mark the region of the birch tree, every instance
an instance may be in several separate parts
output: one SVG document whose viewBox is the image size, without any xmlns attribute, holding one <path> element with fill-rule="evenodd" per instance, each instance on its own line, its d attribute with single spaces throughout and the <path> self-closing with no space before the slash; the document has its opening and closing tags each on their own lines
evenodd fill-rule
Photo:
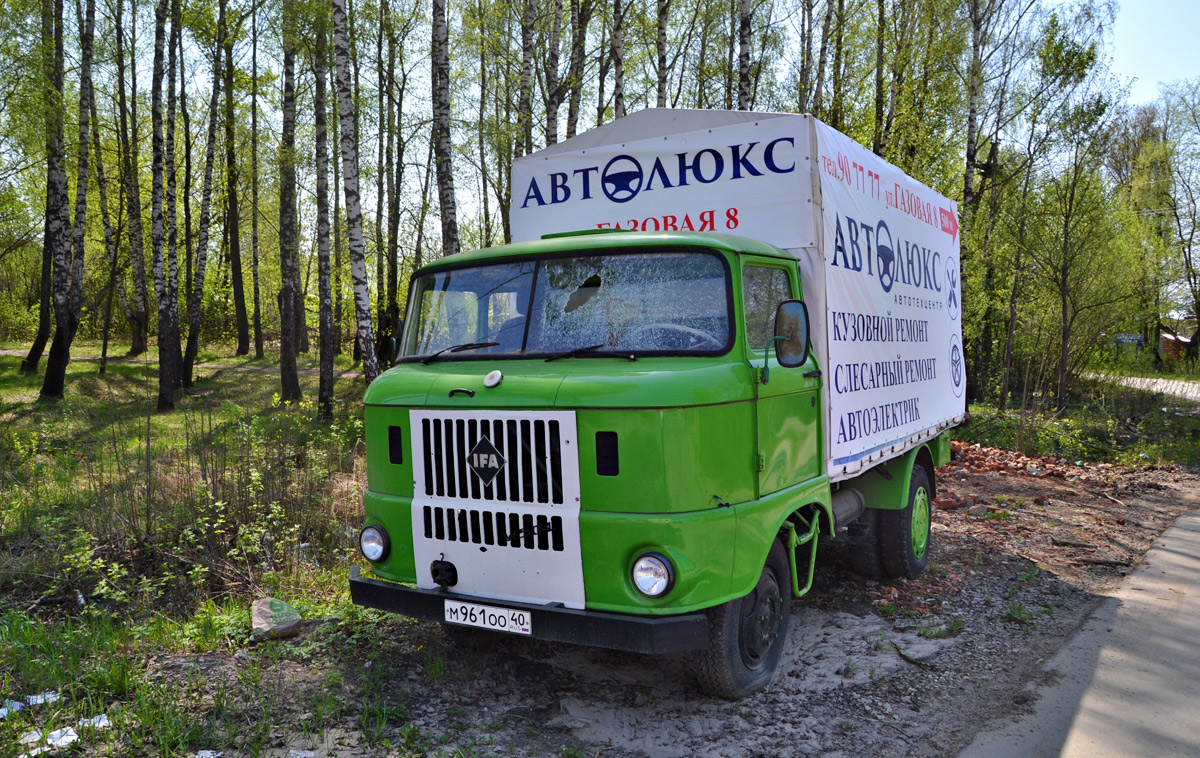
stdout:
<svg viewBox="0 0 1200 758">
<path fill-rule="evenodd" d="M 226 1 L 222 0 L 218 10 L 218 37 L 213 49 L 211 90 L 208 112 L 208 123 L 204 173 L 202 181 L 201 205 L 195 257 L 196 267 L 188 307 L 189 327 L 182 374 L 183 386 L 193 387 L 193 367 L 198 351 L 202 303 L 207 264 L 207 248 L 210 234 L 211 220 L 213 175 L 215 160 L 217 118 L 221 79 L 221 56 L 226 30 Z"/>
<path fill-rule="evenodd" d="M 331 283 L 330 278 L 330 235 L 328 205 L 328 151 L 326 131 L 326 114 L 325 13 L 323 8 L 319 13 L 315 31 L 314 65 L 313 70 L 315 83 L 314 102 L 317 224 L 319 320 L 319 374 L 318 409 L 321 417 L 330 420 L 333 414 L 333 360 L 334 354 Z"/>
<path fill-rule="evenodd" d="M 350 83 L 350 55 L 347 29 L 346 0 L 333 0 L 333 15 L 335 39 L 334 52 L 337 74 L 342 169 L 347 220 L 348 243 L 357 322 L 357 343 L 360 349 L 364 376 L 368 385 L 379 375 L 379 367 L 374 348 L 372 332 L 370 298 L 366 273 L 365 254 L 357 164 L 357 144 L 352 93 Z"/>
<path fill-rule="evenodd" d="M 79 323 L 81 306 L 88 177 L 88 144 L 91 88 L 92 39 L 94 24 L 94 0 L 88 0 L 87 20 L 80 19 L 82 26 L 78 140 L 79 150 L 77 172 L 75 223 L 70 248 L 65 243 L 65 226 L 60 231 L 59 243 L 54 247 L 54 269 L 53 294 L 56 325 L 40 396 L 44 399 L 62 398 L 64 392 L 66 367 L 69 360 L 70 347 Z M 57 136 L 55 147 L 59 150 L 57 171 L 53 181 L 65 211 L 67 196 L 65 168 L 62 164 L 62 112 L 59 108 L 55 117 Z M 62 0 L 56 1 L 55 67 L 56 87 L 61 97 L 63 78 L 63 45 L 61 32 L 63 8 Z M 60 223 L 69 222 L 66 212 L 59 212 Z"/>
<path fill-rule="evenodd" d="M 296 363 L 299 318 L 297 303 L 299 276 L 299 235 L 296 202 L 296 165 L 295 134 L 296 110 L 294 75 L 297 38 L 295 0 L 284 0 L 282 9 L 283 69 L 282 131 L 279 152 L 279 234 L 281 286 L 280 293 L 280 353 L 281 399 L 286 402 L 298 401 L 301 396 Z"/>
<path fill-rule="evenodd" d="M 228 256 L 234 304 L 237 346 L 234 355 L 248 355 L 250 347 L 249 324 L 246 304 L 240 236 L 240 212 L 238 191 L 239 177 L 235 137 L 235 114 L 233 102 L 234 92 L 233 37 L 227 33 L 224 46 L 225 60 L 224 73 L 225 125 L 226 200 L 226 222 L 228 226 Z"/>
<path fill-rule="evenodd" d="M 252 10 L 252 65 L 251 88 L 251 189 L 252 196 L 251 241 L 253 295 L 253 320 L 255 351 L 255 358 L 262 358 L 264 354 L 261 315 L 258 220 L 259 208 L 258 145 L 258 104 L 257 29 L 258 5 Z"/>
<path fill-rule="evenodd" d="M 459 253 L 459 239 L 452 162 L 452 149 L 450 127 L 450 75 L 446 10 L 445 0 L 433 0 L 433 42 L 431 55 L 433 90 L 433 130 L 432 135 L 437 179 L 442 235 L 442 254 L 447 256 Z"/>
<path fill-rule="evenodd" d="M 172 351 L 178 354 L 178 344 L 169 345 L 170 308 L 164 252 L 165 228 L 163 209 L 164 201 L 164 149 L 162 92 L 164 75 L 165 29 L 170 0 L 158 0 L 155 6 L 155 48 L 153 61 L 151 102 L 152 106 L 152 226 L 151 235 L 154 287 L 158 316 L 159 333 L 158 344 L 158 390 L 157 409 L 161 412 L 174 408 L 175 361 L 171 356 Z"/>
<path fill-rule="evenodd" d="M 117 0 L 116 48 L 118 67 L 118 103 L 120 114 L 120 137 L 127 206 L 131 277 L 132 281 L 131 306 L 134 317 L 132 328 L 130 355 L 139 355 L 147 349 L 149 322 L 149 300 L 146 288 L 146 275 L 143 242 L 144 232 L 142 218 L 139 175 L 136 65 L 130 68 L 130 93 L 127 105 L 125 82 L 125 58 L 123 41 L 122 0 Z M 131 0 L 129 55 L 135 61 L 137 7 L 135 0 Z"/>
<path fill-rule="evenodd" d="M 41 13 L 41 37 L 45 94 L 42 104 L 45 128 L 46 164 L 46 195 L 42 261 L 40 285 L 39 324 L 36 338 L 21 366 L 24 373 L 35 373 L 50 332 L 50 310 L 56 299 L 53 283 L 54 269 L 57 261 L 65 258 L 69 220 L 65 215 L 69 214 L 67 180 L 63 164 L 63 61 L 62 0 L 42 0 Z"/>
</svg>

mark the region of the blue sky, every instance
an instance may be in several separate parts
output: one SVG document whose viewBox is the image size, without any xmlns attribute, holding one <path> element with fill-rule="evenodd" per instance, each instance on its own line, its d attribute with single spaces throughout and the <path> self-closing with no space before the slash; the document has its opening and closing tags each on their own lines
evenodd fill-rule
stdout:
<svg viewBox="0 0 1200 758">
<path fill-rule="evenodd" d="M 1131 88 L 1130 101 L 1140 104 L 1152 101 L 1157 98 L 1159 82 L 1167 83 L 1200 76 L 1200 46 L 1197 41 L 1200 30 L 1200 0 L 1122 0 L 1114 31 L 1113 72 L 1124 80 L 1136 78 Z"/>
</svg>

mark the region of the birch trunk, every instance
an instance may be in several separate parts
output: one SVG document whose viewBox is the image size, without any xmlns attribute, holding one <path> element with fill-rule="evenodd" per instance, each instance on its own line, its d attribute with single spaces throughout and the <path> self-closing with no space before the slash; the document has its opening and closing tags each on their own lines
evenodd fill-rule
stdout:
<svg viewBox="0 0 1200 758">
<path fill-rule="evenodd" d="M 175 111 L 177 72 L 177 51 L 182 58 L 182 17 L 181 0 L 171 0 L 171 34 L 168 47 L 167 89 L 168 93 L 165 144 L 166 178 L 167 250 L 167 305 L 169 316 L 166 328 L 172 371 L 173 388 L 180 388 L 182 381 L 182 357 L 180 347 L 181 335 L 178 304 L 179 288 L 177 209 L 177 187 L 175 141 Z M 165 331 L 160 324 L 160 335 Z"/>
<path fill-rule="evenodd" d="M 520 127 L 516 156 L 527 155 L 532 152 L 532 82 L 533 36 L 536 13 L 535 0 L 526 0 L 524 16 L 521 25 L 522 54 L 518 112 L 518 118 Z"/>
<path fill-rule="evenodd" d="M 152 112 L 152 222 L 151 238 L 154 288 L 158 317 L 158 389 L 157 408 L 159 412 L 174 409 L 174 361 L 170 359 L 169 330 L 169 292 L 166 282 L 164 247 L 165 231 L 163 209 L 164 183 L 164 153 L 162 93 L 164 73 L 165 29 L 169 0 L 158 0 L 155 6 L 155 47 L 153 60 L 151 104 Z"/>
<path fill-rule="evenodd" d="M 109 276 L 102 329 L 102 352 L 99 373 L 104 374 L 106 369 L 108 339 L 111 323 L 113 294 L 116 286 L 118 263 L 116 242 L 109 212 L 106 177 L 99 139 L 99 126 L 95 97 L 91 95 L 88 102 L 91 122 L 97 126 L 90 129 L 93 149 L 100 213 L 104 232 L 105 252 L 109 267 Z"/>
<path fill-rule="evenodd" d="M 56 7 L 54 0 L 42 0 L 41 13 L 41 37 L 45 96 L 42 103 L 46 143 L 46 198 L 43 241 L 43 250 L 39 296 L 39 327 L 34 342 L 21 367 L 22 373 L 35 373 L 50 335 L 51 322 L 50 318 L 55 296 L 53 281 L 56 256 L 64 256 L 67 232 L 62 223 L 62 212 L 68 200 L 66 186 L 59 186 L 63 148 L 62 105 L 62 82 L 57 72 L 61 69 L 61 56 L 56 51 L 61 47 L 62 25 L 61 1 Z M 65 182 L 65 174 L 60 178 Z"/>
<path fill-rule="evenodd" d="M 384 107 L 385 101 L 386 76 L 383 55 L 383 39 L 387 13 L 387 0 L 380 0 L 378 31 L 376 43 L 377 103 L 376 115 L 377 119 L 376 208 L 374 226 L 376 302 L 376 353 L 382 369 L 387 359 L 381 355 L 387 329 L 385 324 L 386 302 L 385 254 L 386 246 L 383 223 L 386 191 L 385 187 L 386 169 L 385 165 L 386 119 Z"/>
<path fill-rule="evenodd" d="M 885 20 L 885 0 L 877 0 L 876 57 L 874 83 L 875 87 L 874 100 L 874 126 L 872 144 L 872 151 L 877 155 L 882 156 L 884 147 L 884 74 Z"/>
<path fill-rule="evenodd" d="M 751 7 L 750 0 L 741 0 L 739 18 L 739 66 L 738 89 L 738 110 L 749 110 L 750 92 L 750 51 L 751 29 Z"/>
<path fill-rule="evenodd" d="M 238 195 L 239 172 L 237 161 L 234 130 L 235 116 L 233 101 L 234 72 L 233 63 L 233 41 L 227 33 L 224 47 L 225 55 L 225 67 L 223 71 L 225 82 L 225 125 L 226 193 L 230 272 L 234 303 L 237 344 L 235 355 L 248 355 L 250 348 L 249 323 L 246 304 L 240 237 L 240 209 Z"/>
<path fill-rule="evenodd" d="M 433 52 L 432 56 L 433 92 L 433 135 L 442 231 L 442 254 L 447 257 L 459 253 L 459 240 L 453 176 L 450 124 L 450 76 L 448 46 L 448 33 L 445 0 L 433 0 Z"/>
<path fill-rule="evenodd" d="M 349 38 L 347 31 L 346 0 L 333 0 L 333 15 L 335 34 L 334 56 L 336 64 L 342 164 L 347 220 L 348 244 L 351 261 L 351 271 L 354 290 L 357 325 L 357 343 L 361 352 L 364 377 L 368 385 L 379 375 L 379 369 L 372 334 L 370 299 L 366 271 L 357 164 L 357 142 L 354 124 L 354 112 L 350 81 Z"/>
<path fill-rule="evenodd" d="M 980 0 L 971 0 L 969 8 L 969 17 L 971 28 L 971 57 L 967 73 L 967 93 L 968 105 L 963 198 L 964 211 L 963 216 L 968 222 L 972 219 L 976 203 L 976 194 L 974 184 L 974 176 L 976 169 L 978 142 L 978 115 L 980 91 L 982 87 L 982 28 L 984 20 Z"/>
<path fill-rule="evenodd" d="M 558 69 L 560 58 L 562 13 L 563 9 L 562 0 L 553 0 L 551 7 L 551 21 L 544 69 L 545 85 L 546 125 L 545 134 L 547 147 L 557 143 L 558 125 L 558 112 L 562 104 L 564 92 L 560 82 Z"/>
<path fill-rule="evenodd" d="M 341 355 L 343 335 L 342 308 L 342 284 L 341 280 L 342 260 L 342 227 L 340 202 L 341 190 L 340 161 L 335 157 L 333 164 L 334 189 L 333 194 L 333 248 L 332 287 L 334 295 L 334 310 L 333 314 L 334 330 L 334 347 L 335 355 Z M 336 80 L 333 80 L 335 94 L 331 102 L 334 118 L 334 148 L 339 148 L 341 141 L 340 117 L 336 93 Z M 329 72 L 332 80 L 334 72 Z"/>
<path fill-rule="evenodd" d="M 333 361 L 334 353 L 331 284 L 330 279 L 330 233 L 328 211 L 328 157 L 326 117 L 326 86 L 325 42 L 326 32 L 323 23 L 319 23 L 316 32 L 314 59 L 315 92 L 314 97 L 317 224 L 319 323 L 319 375 L 318 406 L 320 417 L 331 421 L 333 414 Z"/>
<path fill-rule="evenodd" d="M 657 94 L 656 107 L 661 108 L 666 106 L 667 77 L 666 27 L 668 23 L 670 0 L 657 0 L 656 62 Z"/>
<path fill-rule="evenodd" d="M 141 206 L 139 174 L 136 67 L 130 67 L 130 94 L 127 108 L 124 81 L 125 62 L 122 50 L 121 0 L 118 0 L 117 11 L 117 35 L 119 88 L 119 105 L 121 112 L 121 140 L 123 144 L 125 183 L 127 204 L 132 290 L 131 306 L 135 318 L 130 355 L 138 355 L 147 350 L 149 322 L 149 301 L 146 286 L 146 274 L 143 242 L 144 234 Z M 129 52 L 131 60 L 136 61 L 136 0 L 132 0 L 131 6 Z"/>
<path fill-rule="evenodd" d="M 614 118 L 620 118 L 625 115 L 624 92 L 624 32 L 623 28 L 624 14 L 620 0 L 613 0 L 613 9 L 612 56 L 614 76 Z"/>
<path fill-rule="evenodd" d="M 54 58 L 52 83 L 55 105 L 47 115 L 48 133 L 47 151 L 48 191 L 54 193 L 54 203 L 47 202 L 47 215 L 54 214 L 52 223 L 46 225 L 53 241 L 53 298 L 55 326 L 40 395 L 41 399 L 57 399 L 63 397 L 70 347 L 79 321 L 88 175 L 88 125 L 90 112 L 87 104 L 90 93 L 90 71 L 92 52 L 91 25 L 85 28 L 82 37 L 83 56 L 80 86 L 79 151 L 77 174 L 76 223 L 70 240 L 67 235 L 70 224 L 69 202 L 64 150 L 63 119 L 64 114 L 63 89 L 63 1 L 56 0 L 54 7 Z M 94 7 L 89 0 L 89 18 L 94 18 Z"/>
<path fill-rule="evenodd" d="M 569 94 L 566 139 L 576 136 L 583 89 L 583 69 L 587 30 L 592 12 L 592 0 L 587 0 L 586 6 L 579 0 L 570 0 L 570 10 L 572 29 L 571 56 L 568 72 L 568 86 Z"/>
<path fill-rule="evenodd" d="M 179 94 L 184 137 L 184 178 L 183 201 L 184 251 L 184 292 L 185 314 L 187 305 L 191 300 L 193 262 L 192 218 L 191 207 L 192 173 L 192 133 L 190 127 L 190 115 L 187 105 L 187 79 L 185 71 L 185 58 L 183 54 L 182 33 L 176 37 L 179 59 L 179 73 L 181 84 Z M 182 380 L 182 361 L 180 376 Z"/>
<path fill-rule="evenodd" d="M 280 216 L 279 226 L 281 283 L 280 302 L 281 335 L 280 346 L 281 399 L 285 402 L 298 401 L 301 396 L 296 363 L 299 316 L 297 307 L 299 274 L 298 259 L 298 221 L 296 213 L 295 95 L 294 78 L 297 27 L 295 21 L 296 8 L 293 0 L 284 0 L 282 9 L 283 67 L 282 131 L 279 155 L 280 188 L 279 192 Z"/>
<path fill-rule="evenodd" d="M 261 319 L 261 299 L 259 269 L 259 249 L 258 226 L 259 201 L 258 163 L 257 104 L 258 93 L 257 70 L 257 6 L 254 7 L 252 19 L 251 138 L 251 159 L 252 165 L 251 188 L 252 198 L 251 243 L 253 294 L 253 320 L 255 351 L 255 358 L 263 358 L 264 352 Z"/>
<path fill-rule="evenodd" d="M 826 70 L 828 59 L 828 43 L 832 27 L 835 6 L 833 0 L 826 0 L 826 6 L 821 35 L 817 72 L 813 87 L 812 110 L 813 114 L 823 118 L 823 106 Z"/>
<path fill-rule="evenodd" d="M 193 368 L 198 349 L 200 325 L 200 311 L 205 283 L 207 260 L 207 248 L 210 234 L 212 201 L 212 191 L 216 141 L 216 127 L 221 79 L 221 52 L 226 31 L 225 24 L 225 1 L 219 4 L 218 29 L 218 39 L 213 51 L 211 92 L 208 113 L 208 127 L 199 224 L 195 256 L 196 266 L 188 307 L 189 327 L 182 374 L 183 385 L 190 388 L 193 384 Z"/>
</svg>

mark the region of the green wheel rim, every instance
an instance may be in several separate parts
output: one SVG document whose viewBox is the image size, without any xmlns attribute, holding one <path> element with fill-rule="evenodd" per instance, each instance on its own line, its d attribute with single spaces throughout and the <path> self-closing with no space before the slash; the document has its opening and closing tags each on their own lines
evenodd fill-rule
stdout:
<svg viewBox="0 0 1200 758">
<path fill-rule="evenodd" d="M 930 528 L 930 507 L 928 491 L 922 486 L 915 493 L 912 505 L 911 526 L 912 549 L 915 557 L 919 559 L 924 557 L 928 544 Z"/>
</svg>

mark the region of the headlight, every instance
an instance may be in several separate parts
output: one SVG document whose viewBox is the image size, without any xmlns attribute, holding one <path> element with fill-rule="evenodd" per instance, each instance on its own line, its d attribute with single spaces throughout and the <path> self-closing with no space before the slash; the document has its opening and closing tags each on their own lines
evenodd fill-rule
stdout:
<svg viewBox="0 0 1200 758">
<path fill-rule="evenodd" d="M 634 585 L 642 594 L 653 598 L 662 596 L 670 590 L 674 582 L 674 574 L 670 562 L 662 555 L 655 553 L 648 553 L 638 558 L 633 565 L 632 578 Z"/>
<path fill-rule="evenodd" d="M 360 550 L 367 559 L 372 562 L 379 562 L 385 558 L 389 550 L 390 544 L 386 533 L 380 526 L 373 525 L 365 527 L 360 533 L 359 540 Z"/>
</svg>

